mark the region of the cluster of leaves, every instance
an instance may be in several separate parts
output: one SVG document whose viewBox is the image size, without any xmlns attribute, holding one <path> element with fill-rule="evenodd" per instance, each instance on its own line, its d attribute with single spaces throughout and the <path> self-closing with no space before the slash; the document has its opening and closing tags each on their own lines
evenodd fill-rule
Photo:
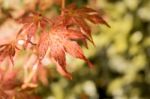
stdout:
<svg viewBox="0 0 150 99">
<path fill-rule="evenodd" d="M 87 49 L 88 47 L 87 41 L 91 42 L 94 46 L 94 43 L 91 34 L 91 29 L 87 22 L 88 21 L 89 21 L 94 24 L 104 24 L 109 27 L 109 26 L 97 11 L 93 9 L 85 7 L 79 8 L 74 4 L 72 4 L 64 8 L 61 9 L 61 14 L 58 16 L 54 18 L 48 18 L 44 16 L 39 13 L 33 11 L 27 15 L 23 16 L 24 17 L 17 19 L 18 23 L 22 25 L 22 26 L 17 34 L 16 39 L 12 42 L 0 45 L 0 62 L 2 62 L 7 58 L 10 64 L 14 66 L 14 56 L 18 56 L 16 54 L 21 50 L 31 50 L 32 52 L 31 57 L 33 53 L 35 56 L 36 54 L 36 58 L 34 61 L 32 65 L 32 71 L 27 78 L 25 78 L 23 82 L 18 85 L 13 85 L 17 83 L 16 82 L 14 83 L 15 79 L 12 78 L 16 78 L 16 72 L 12 74 L 9 74 L 0 79 L 4 79 L 2 83 L 0 87 L 0 95 L 3 94 L 2 97 L 8 98 L 9 97 L 13 98 L 13 97 L 17 98 L 19 94 L 16 94 L 16 89 L 23 84 L 22 87 L 23 89 L 28 87 L 32 87 L 37 86 L 33 84 L 29 81 L 35 82 L 38 80 L 42 81 L 42 83 L 46 84 L 47 82 L 46 77 L 47 73 L 45 69 L 44 71 L 42 60 L 46 57 L 48 57 L 56 66 L 58 72 L 62 75 L 69 79 L 73 79 L 72 78 L 71 74 L 67 71 L 66 66 L 67 66 L 66 59 L 66 54 L 68 54 L 74 57 L 74 58 L 78 58 L 85 61 L 88 65 L 89 67 L 93 67 L 93 65 L 85 56 L 79 43 L 82 43 Z M 6 92 L 4 89 L 6 88 L 3 88 L 4 84 L 7 84 L 8 80 L 14 84 L 9 84 L 11 88 L 6 89 Z M 17 91 L 22 97 L 26 96 L 28 96 L 26 92 L 22 91 Z M 10 77 L 6 77 L 10 75 L 12 76 Z M 4 73 L 0 71 L 0 73 L 2 73 L 3 74 Z M 26 97 L 24 98 L 27 99 Z"/>
<path fill-rule="evenodd" d="M 25 49 L 31 48 L 36 51 L 38 57 L 37 59 L 39 60 L 39 64 L 42 64 L 41 61 L 45 56 L 47 52 L 48 54 L 50 59 L 56 64 L 57 68 L 58 71 L 63 75 L 70 79 L 71 79 L 71 75 L 66 69 L 66 61 L 65 54 L 68 53 L 72 56 L 83 60 L 87 62 L 90 67 L 92 67 L 93 66 L 91 62 L 85 57 L 81 48 L 77 42 L 78 41 L 82 42 L 87 48 L 87 40 L 88 40 L 94 44 L 91 34 L 91 30 L 87 23 L 86 24 L 86 20 L 88 20 L 95 24 L 104 24 L 108 26 L 109 26 L 103 19 L 96 10 L 94 10 L 90 8 L 85 7 L 81 8 L 77 8 L 76 5 L 72 4 L 62 10 L 62 12 L 60 16 L 58 16 L 52 20 L 43 16 L 40 14 L 33 12 L 32 15 L 23 17 L 23 18 L 18 20 L 23 25 L 19 32 L 18 33 L 16 38 L 16 42 L 21 39 L 24 43 L 23 45 Z M 0 57 L 2 61 L 5 57 L 9 56 L 13 64 L 13 59 L 12 59 L 15 54 L 15 50 L 20 48 L 15 47 L 18 46 L 13 43 L 9 44 L 1 45 L 1 53 Z M 38 37 L 35 36 L 39 35 L 38 36 Z M 47 50 L 50 49 L 50 51 Z"/>
</svg>

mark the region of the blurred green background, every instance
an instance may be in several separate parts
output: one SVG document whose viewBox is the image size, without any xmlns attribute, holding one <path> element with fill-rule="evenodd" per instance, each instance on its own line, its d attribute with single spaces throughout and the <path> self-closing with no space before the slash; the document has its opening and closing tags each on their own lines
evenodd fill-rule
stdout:
<svg viewBox="0 0 150 99">
<path fill-rule="evenodd" d="M 42 99 L 150 99 L 150 0 L 66 0 L 68 4 L 74 2 L 78 4 L 78 6 L 87 6 L 97 10 L 103 15 L 105 19 L 111 27 L 111 28 L 101 25 L 95 25 L 88 23 L 92 26 L 93 37 L 96 47 L 94 47 L 89 43 L 89 49 L 83 48 L 85 54 L 91 61 L 95 67 L 90 70 L 88 67 L 83 61 L 71 58 L 70 56 L 67 57 L 68 65 L 68 70 L 73 74 L 73 80 L 68 80 L 58 74 L 53 66 L 50 66 L 51 74 L 53 78 L 49 77 L 49 82 L 48 86 L 40 85 L 34 92 L 43 97 Z M 5 23 L 13 19 L 9 18 L 10 14 L 13 18 L 18 18 L 25 12 L 35 7 L 35 0 L 0 0 L 0 34 L 2 34 L 2 28 Z M 60 0 L 41 0 L 42 4 L 41 5 L 41 11 L 45 16 L 50 17 L 56 15 L 60 12 L 59 4 Z M 8 26 L 12 29 L 13 27 Z M 52 3 L 55 1 L 55 4 Z"/>
</svg>

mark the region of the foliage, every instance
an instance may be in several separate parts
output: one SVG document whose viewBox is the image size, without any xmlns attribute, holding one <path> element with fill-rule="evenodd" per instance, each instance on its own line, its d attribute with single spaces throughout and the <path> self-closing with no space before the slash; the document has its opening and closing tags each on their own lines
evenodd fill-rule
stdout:
<svg viewBox="0 0 150 99">
<path fill-rule="evenodd" d="M 42 97 L 42 99 L 54 99 L 52 98 L 61 99 L 111 99 L 134 99 L 132 98 L 141 99 L 149 99 L 150 85 L 150 60 L 150 51 L 149 53 L 150 45 L 150 13 L 149 15 L 150 3 L 148 0 L 66 0 L 66 4 L 70 5 L 61 10 L 61 0 L 0 0 L 0 38 L 1 42 L 0 51 L 0 60 L 4 60 L 0 65 L 1 66 L 0 79 L 5 79 L 0 84 L 0 94 L 7 99 L 9 94 L 10 97 L 23 97 L 23 99 L 32 98 L 39 99 L 34 95 Z M 88 69 L 82 61 L 74 59 L 69 55 L 84 60 L 91 66 L 93 63 L 92 70 Z M 57 74 L 55 70 L 55 65 L 53 66 L 52 62 L 55 63 L 58 70 L 61 74 L 69 78 L 73 78 L 71 81 Z M 96 25 L 98 23 L 104 24 L 108 27 Z M 8 81 L 10 74 L 14 79 Z M 103 19 L 107 20 L 110 23 L 108 25 Z M 85 46 L 86 48 L 80 46 L 79 45 Z M 16 60 L 13 64 L 13 59 Z M 107 28 L 111 25 L 111 28 Z M 89 50 L 85 49 L 89 47 Z M 14 70 L 12 72 L 12 66 Z M 5 87 L 2 86 L 9 86 Z"/>
<path fill-rule="evenodd" d="M 26 16 L 24 12 L 23 18 L 18 17 L 19 23 L 23 24 L 16 36 L 16 38 L 12 41 L 11 42 L 0 45 L 1 50 L 0 51 L 1 52 L 0 57 L 1 61 L 0 62 L 3 62 L 6 57 L 9 57 L 11 62 L 13 66 L 15 65 L 13 59 L 16 54 L 23 48 L 26 50 L 30 50 L 32 52 L 31 53 L 28 57 L 32 56 L 34 53 L 36 57 L 34 60 L 26 60 L 33 62 L 32 66 L 29 66 L 33 69 L 30 72 L 29 77 L 25 77 L 23 82 L 24 82 L 21 88 L 26 89 L 29 87 L 33 87 L 36 86 L 37 82 L 35 84 L 34 79 L 35 78 L 37 73 L 41 73 L 39 74 L 42 75 L 42 70 L 44 72 L 42 60 L 44 59 L 46 54 L 48 55 L 52 62 L 56 64 L 57 70 L 58 72 L 69 79 L 73 79 L 72 78 L 71 74 L 67 71 L 66 66 L 66 55 L 67 53 L 76 58 L 82 59 L 83 60 L 87 62 L 90 67 L 93 67 L 93 65 L 84 55 L 82 50 L 77 41 L 81 41 L 81 42 L 86 44 L 86 48 L 87 46 L 87 40 L 88 40 L 94 44 L 91 34 L 91 30 L 85 20 L 86 19 L 90 20 L 91 22 L 96 24 L 100 23 L 105 24 L 109 26 L 103 19 L 96 10 L 91 9 L 86 7 L 82 8 L 77 8 L 76 4 L 69 5 L 69 6 L 65 8 L 65 0 L 62 0 L 62 3 L 61 14 L 52 20 L 51 18 L 47 18 L 36 12 L 35 8 L 30 11 L 30 9 L 27 13 L 33 12 L 30 14 L 32 15 L 27 15 Z M 12 95 L 10 95 L 6 92 L 5 91 L 1 93 L 6 93 L 7 96 L 11 98 L 17 98 L 16 93 Z M 47 75 L 45 73 L 42 78 L 43 83 L 47 83 L 47 80 L 45 80 Z M 40 1 L 36 1 L 34 6 L 38 6 L 40 11 L 40 6 L 41 2 Z M 15 52 L 17 48 L 19 51 Z M 19 42 L 21 42 L 19 48 Z M 1 90 L 4 90 L 2 86 Z M 78 14 L 78 13 L 83 13 L 79 15 Z M 14 77 L 10 78 L 13 80 Z M 12 17 L 11 14 L 10 17 Z M 17 61 L 17 56 L 16 59 Z M 3 82 L 6 83 L 8 82 Z"/>
</svg>

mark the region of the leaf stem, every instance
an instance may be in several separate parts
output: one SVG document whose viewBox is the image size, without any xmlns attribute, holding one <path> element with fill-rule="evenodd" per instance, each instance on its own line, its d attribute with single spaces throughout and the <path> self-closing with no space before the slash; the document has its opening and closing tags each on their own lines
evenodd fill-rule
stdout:
<svg viewBox="0 0 150 99">
<path fill-rule="evenodd" d="M 64 9 L 65 7 L 65 0 L 62 0 L 62 3 L 61 8 Z"/>
<path fill-rule="evenodd" d="M 61 7 L 61 15 L 63 15 L 63 10 L 65 7 L 65 0 L 62 0 Z"/>
</svg>

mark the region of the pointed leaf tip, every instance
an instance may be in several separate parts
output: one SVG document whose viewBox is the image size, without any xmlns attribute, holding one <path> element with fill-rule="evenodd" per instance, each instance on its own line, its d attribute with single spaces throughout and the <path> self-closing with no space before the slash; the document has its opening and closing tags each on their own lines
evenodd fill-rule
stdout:
<svg viewBox="0 0 150 99">
<path fill-rule="evenodd" d="M 57 65 L 57 71 L 63 76 L 70 80 L 72 80 L 72 75 L 65 69 L 67 68 L 64 68 L 58 64 Z"/>
</svg>

